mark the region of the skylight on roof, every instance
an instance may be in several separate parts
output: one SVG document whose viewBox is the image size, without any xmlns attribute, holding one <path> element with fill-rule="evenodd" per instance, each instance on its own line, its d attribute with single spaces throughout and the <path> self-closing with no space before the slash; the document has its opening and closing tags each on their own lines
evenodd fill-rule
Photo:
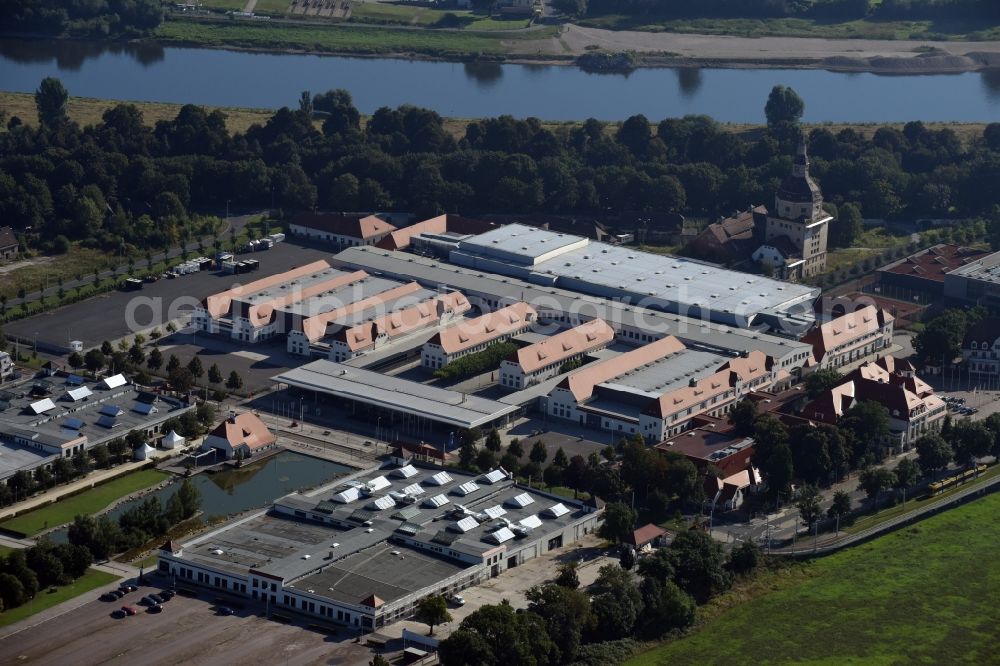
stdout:
<svg viewBox="0 0 1000 666">
<path fill-rule="evenodd" d="M 522 493 L 506 501 L 508 505 L 520 508 L 523 508 L 533 503 L 534 499 L 529 493 Z"/>
<path fill-rule="evenodd" d="M 508 527 L 503 527 L 487 535 L 485 538 L 498 544 L 502 544 L 514 538 L 514 534 Z"/>
<path fill-rule="evenodd" d="M 431 485 L 442 486 L 454 480 L 447 472 L 442 471 L 435 474 L 424 481 Z"/>
<path fill-rule="evenodd" d="M 414 483 L 404 488 L 402 492 L 412 497 L 418 496 L 423 494 L 426 492 L 419 483 Z"/>
<path fill-rule="evenodd" d="M 392 471 L 391 475 L 400 478 L 409 478 L 416 475 L 418 473 L 415 467 L 411 463 Z"/>
<path fill-rule="evenodd" d="M 459 495 L 464 496 L 468 495 L 478 490 L 479 490 L 479 486 L 474 482 L 470 481 L 462 484 L 454 489 L 454 492 Z"/>
<path fill-rule="evenodd" d="M 497 505 L 488 508 L 483 511 L 490 520 L 495 519 L 506 514 L 507 512 L 501 505 Z"/>
<path fill-rule="evenodd" d="M 438 508 L 446 504 L 450 501 L 445 494 L 439 494 L 425 500 L 423 503 L 425 507 L 432 508 Z"/>
<path fill-rule="evenodd" d="M 542 513 L 551 517 L 556 518 L 560 517 L 569 513 L 569 509 L 561 502 L 546 509 Z"/>
<path fill-rule="evenodd" d="M 29 408 L 36 416 L 56 408 L 54 403 L 49 397 L 41 400 L 34 402 L 29 405 Z"/>
<path fill-rule="evenodd" d="M 498 468 L 491 471 L 485 475 L 482 480 L 486 483 L 491 485 L 497 482 L 506 478 L 504 470 Z"/>
<path fill-rule="evenodd" d="M 473 516 L 468 516 L 454 523 L 451 527 L 454 530 L 462 533 L 466 533 L 474 529 L 480 525 Z"/>
</svg>

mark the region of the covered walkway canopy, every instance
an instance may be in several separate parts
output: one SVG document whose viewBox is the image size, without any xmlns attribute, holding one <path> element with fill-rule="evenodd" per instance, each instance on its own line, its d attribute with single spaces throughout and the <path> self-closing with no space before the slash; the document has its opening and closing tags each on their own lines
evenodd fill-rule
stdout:
<svg viewBox="0 0 1000 666">
<path fill-rule="evenodd" d="M 459 392 L 439 388 L 325 360 L 319 360 L 272 377 L 272 381 L 309 392 L 314 392 L 361 404 L 368 405 L 384 411 L 414 417 L 453 428 L 483 428 L 503 425 L 519 407 Z"/>
</svg>

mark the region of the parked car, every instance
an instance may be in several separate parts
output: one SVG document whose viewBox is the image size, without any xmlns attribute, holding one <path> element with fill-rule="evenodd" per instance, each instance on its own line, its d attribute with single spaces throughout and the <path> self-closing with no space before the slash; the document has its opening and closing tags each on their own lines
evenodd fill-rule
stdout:
<svg viewBox="0 0 1000 666">
<path fill-rule="evenodd" d="M 127 617 L 127 613 L 121 609 L 117 609 L 111 613 L 112 617 L 117 619 L 121 619 Z"/>
<path fill-rule="evenodd" d="M 117 595 L 110 591 L 101 595 L 100 599 L 103 601 L 116 601 L 120 598 Z"/>
<path fill-rule="evenodd" d="M 157 604 L 162 603 L 163 599 L 163 597 L 156 593 L 152 593 L 148 595 L 148 598 Z"/>
<path fill-rule="evenodd" d="M 231 608 L 224 606 L 220 606 L 216 608 L 218 615 L 230 616 L 235 614 L 235 611 Z"/>
<path fill-rule="evenodd" d="M 123 584 L 118 588 L 126 593 L 137 591 L 138 587 L 132 584 Z"/>
<path fill-rule="evenodd" d="M 126 605 L 121 607 L 121 609 L 126 615 L 133 616 L 137 614 L 138 610 L 132 606 Z"/>
<path fill-rule="evenodd" d="M 463 606 L 465 603 L 464 597 L 458 594 L 451 594 L 446 597 L 446 599 L 448 602 L 456 606 Z"/>
<path fill-rule="evenodd" d="M 162 612 L 162 606 L 158 604 L 156 605 L 150 606 L 147 611 L 147 612 L 152 613 L 158 613 Z"/>
<path fill-rule="evenodd" d="M 159 591 L 158 595 L 165 600 L 169 600 L 173 598 L 176 593 L 172 590 L 164 590 L 160 592 Z"/>
<path fill-rule="evenodd" d="M 111 592 L 111 594 L 115 596 L 117 598 L 115 599 L 120 599 L 125 596 L 125 592 L 120 589 Z"/>
</svg>

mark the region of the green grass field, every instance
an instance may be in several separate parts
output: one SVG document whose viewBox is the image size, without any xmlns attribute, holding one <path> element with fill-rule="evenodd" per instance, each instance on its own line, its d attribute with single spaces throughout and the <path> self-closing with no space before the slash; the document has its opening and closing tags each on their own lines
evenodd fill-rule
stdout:
<svg viewBox="0 0 1000 666">
<path fill-rule="evenodd" d="M 632 666 L 758 663 L 779 664 L 927 664 L 996 663 L 995 641 L 1000 612 L 995 590 L 1000 589 L 1000 568 L 991 564 L 1000 529 L 994 517 L 1000 509 L 1000 495 L 994 494 L 968 505 L 951 510 L 861 546 L 803 565 L 804 575 L 773 583 L 773 589 L 718 614 L 685 638 L 661 645 L 626 662 Z"/>
<path fill-rule="evenodd" d="M 109 584 L 116 580 L 119 576 L 89 568 L 86 574 L 69 585 L 56 588 L 55 593 L 44 590 L 40 591 L 31 602 L 7 611 L 0 612 L 0 627 L 9 625 L 29 617 L 34 614 L 105 585 Z"/>
<path fill-rule="evenodd" d="M 515 33 L 507 35 L 499 33 L 464 31 L 417 30 L 341 25 L 306 26 L 302 25 L 267 25 L 238 22 L 172 20 L 164 23 L 157 29 L 155 36 L 160 42 L 194 44 L 222 47 L 234 47 L 285 50 L 293 49 L 320 52 L 370 54 L 393 53 L 410 53 L 441 57 L 474 54 L 505 55 L 511 51 L 506 42 L 545 39 L 555 34 L 556 28 L 547 28 L 529 33 Z"/>
<path fill-rule="evenodd" d="M 31 536 L 43 530 L 70 522 L 79 514 L 91 514 L 101 511 L 123 496 L 149 487 L 159 483 L 171 475 L 154 469 L 144 469 L 120 477 L 91 489 L 0 523 L 0 527 Z"/>
</svg>

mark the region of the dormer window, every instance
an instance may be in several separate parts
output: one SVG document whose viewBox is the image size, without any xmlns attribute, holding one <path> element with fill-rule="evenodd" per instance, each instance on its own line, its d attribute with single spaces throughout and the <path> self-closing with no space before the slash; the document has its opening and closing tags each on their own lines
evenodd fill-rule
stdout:
<svg viewBox="0 0 1000 666">
<path fill-rule="evenodd" d="M 971 346 L 972 349 L 978 349 L 978 345 L 976 341 L 972 341 Z"/>
</svg>

